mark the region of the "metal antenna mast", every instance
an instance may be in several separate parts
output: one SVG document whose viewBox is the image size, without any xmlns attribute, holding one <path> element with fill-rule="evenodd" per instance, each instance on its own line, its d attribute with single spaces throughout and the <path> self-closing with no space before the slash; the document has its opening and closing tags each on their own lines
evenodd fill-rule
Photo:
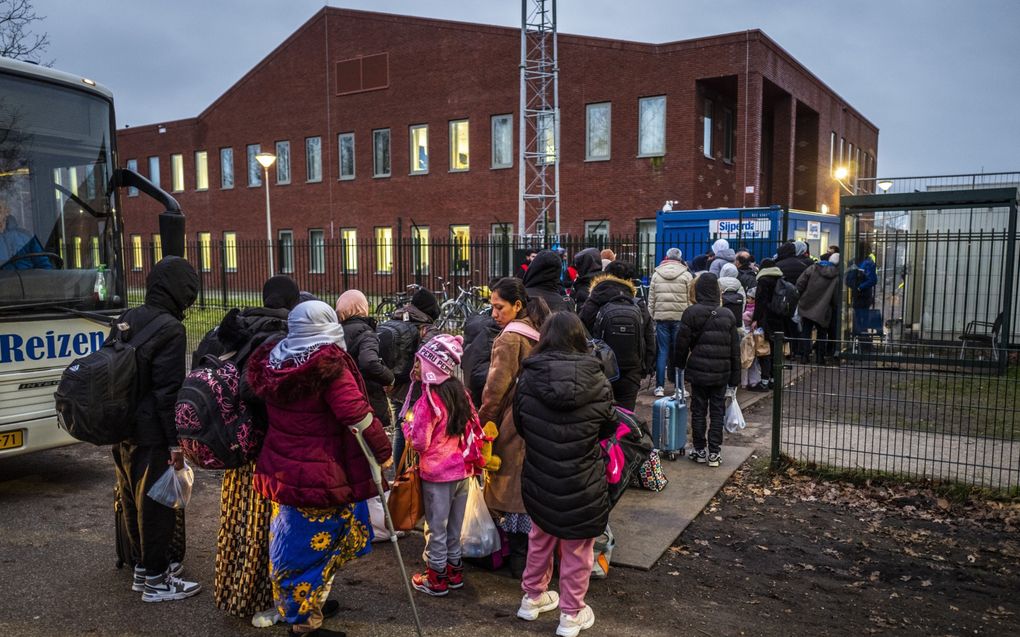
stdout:
<svg viewBox="0 0 1020 637">
<path fill-rule="evenodd" d="M 518 226 L 522 235 L 536 233 L 544 239 L 550 231 L 558 237 L 560 229 L 559 168 L 560 124 L 558 98 L 558 62 L 555 0 L 522 0 L 519 126 L 519 203 Z"/>
</svg>

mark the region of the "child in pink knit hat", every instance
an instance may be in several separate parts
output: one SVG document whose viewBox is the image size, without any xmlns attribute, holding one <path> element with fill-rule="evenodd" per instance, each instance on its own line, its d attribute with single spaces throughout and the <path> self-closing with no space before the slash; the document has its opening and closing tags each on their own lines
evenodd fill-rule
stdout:
<svg viewBox="0 0 1020 637">
<path fill-rule="evenodd" d="M 404 432 L 409 445 L 418 454 L 426 523 L 427 571 L 412 576 L 412 585 L 421 592 L 435 596 L 445 596 L 451 590 L 463 587 L 463 570 L 460 539 L 468 492 L 468 481 L 479 472 L 483 463 L 479 449 L 482 441 L 481 426 L 466 388 L 453 374 L 459 365 L 463 351 L 463 337 L 443 334 L 431 339 L 419 348 L 411 375 L 412 385 L 405 407 Z"/>
</svg>

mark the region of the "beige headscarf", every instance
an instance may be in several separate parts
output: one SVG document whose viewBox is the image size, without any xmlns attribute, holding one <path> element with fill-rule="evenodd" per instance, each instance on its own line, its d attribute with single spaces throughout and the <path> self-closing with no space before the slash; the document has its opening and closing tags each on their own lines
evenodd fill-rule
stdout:
<svg viewBox="0 0 1020 637">
<path fill-rule="evenodd" d="M 360 290 L 348 290 L 337 299 L 335 307 L 338 318 L 340 322 L 356 316 L 369 316 L 369 305 L 366 297 Z"/>
</svg>

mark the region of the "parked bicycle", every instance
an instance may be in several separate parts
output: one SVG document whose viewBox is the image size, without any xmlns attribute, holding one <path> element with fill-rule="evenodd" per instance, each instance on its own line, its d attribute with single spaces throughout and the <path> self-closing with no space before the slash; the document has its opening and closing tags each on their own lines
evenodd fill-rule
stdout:
<svg viewBox="0 0 1020 637">
<path fill-rule="evenodd" d="M 454 331 L 462 330 L 466 321 L 470 316 L 488 311 L 487 299 L 482 295 L 483 287 L 473 285 L 466 289 L 458 285 L 459 295 L 454 299 L 449 299 L 443 302 L 440 308 L 440 316 L 436 323 L 439 328 Z"/>
<path fill-rule="evenodd" d="M 409 303 L 414 293 L 423 287 L 415 283 L 406 286 L 406 290 L 396 292 L 390 295 L 383 297 L 375 309 L 375 316 L 386 318 L 395 311 Z"/>
</svg>

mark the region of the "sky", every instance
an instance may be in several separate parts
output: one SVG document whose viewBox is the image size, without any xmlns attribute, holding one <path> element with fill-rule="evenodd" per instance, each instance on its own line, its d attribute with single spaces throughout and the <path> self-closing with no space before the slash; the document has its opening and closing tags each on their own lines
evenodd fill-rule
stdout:
<svg viewBox="0 0 1020 637">
<path fill-rule="evenodd" d="M 698 0 L 560 0 L 557 4 L 559 32 L 657 43 L 760 28 L 879 128 L 879 176 L 895 177 L 1020 170 L 1020 115 L 1017 108 L 1020 85 L 1015 40 L 1020 21 L 1020 0 Z M 45 56 L 56 68 L 92 78 L 115 91 L 119 127 L 192 117 L 198 114 L 327 3 L 322 0 L 54 0 L 34 0 L 38 14 L 47 18 L 36 27 L 49 35 L 51 44 Z M 328 0 L 329 6 L 519 27 L 522 6 L 518 0 Z"/>
</svg>

